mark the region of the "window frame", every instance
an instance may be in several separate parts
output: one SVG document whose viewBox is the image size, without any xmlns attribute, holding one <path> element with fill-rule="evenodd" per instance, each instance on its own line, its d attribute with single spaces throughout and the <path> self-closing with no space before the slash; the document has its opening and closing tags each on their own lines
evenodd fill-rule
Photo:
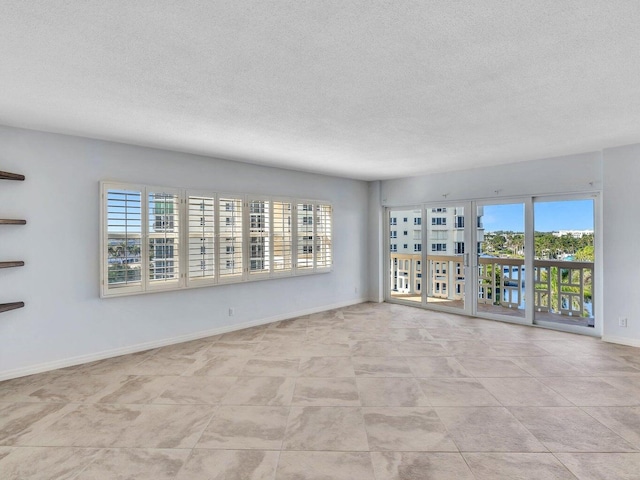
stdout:
<svg viewBox="0 0 640 480">
<path fill-rule="evenodd" d="M 334 260 L 334 211 L 332 203 L 328 201 L 279 196 L 221 192 L 207 190 L 157 186 L 105 180 L 100 182 L 100 297 L 105 298 L 198 288 L 279 278 L 332 272 Z M 141 258 L 148 258 L 150 232 L 149 193 L 166 193 L 176 195 L 177 232 L 178 279 L 155 284 L 150 278 L 150 266 L 141 261 L 140 272 L 141 280 L 134 285 L 110 287 L 109 280 L 108 228 L 109 204 L 107 195 L 110 190 L 120 190 L 140 193 L 141 239 Z M 190 215 L 190 197 L 202 197 L 213 201 L 213 265 L 214 275 L 205 278 L 190 277 L 189 240 L 191 236 Z M 221 255 L 222 243 L 220 201 L 227 198 L 241 200 L 243 209 L 241 220 L 243 268 L 241 274 L 222 278 L 220 272 L 223 259 Z M 268 271 L 250 274 L 250 206 L 251 201 L 265 201 L 268 206 Z M 274 269 L 274 203 L 290 204 L 290 268 Z M 312 236 L 312 268 L 297 269 L 298 257 L 298 204 L 311 205 L 311 210 L 304 212 L 305 216 L 311 216 L 313 223 Z M 322 258 L 328 265 L 318 267 L 318 256 L 320 241 L 317 235 L 317 206 L 329 207 L 323 217 L 326 227 L 324 231 L 329 239 L 329 249 Z"/>
</svg>

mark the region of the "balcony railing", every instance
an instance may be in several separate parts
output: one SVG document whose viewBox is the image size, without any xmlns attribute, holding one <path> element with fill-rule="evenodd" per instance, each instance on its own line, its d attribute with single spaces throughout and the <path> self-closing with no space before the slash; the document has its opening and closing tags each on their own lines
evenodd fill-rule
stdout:
<svg viewBox="0 0 640 480">
<path fill-rule="evenodd" d="M 583 262 L 552 260 L 534 260 L 534 308 L 538 317 L 553 320 L 554 316 L 573 317 L 583 319 L 593 319 L 593 286 L 594 266 L 593 262 Z M 420 266 L 421 255 L 397 254 L 391 253 L 391 287 L 393 296 L 421 295 L 421 289 L 427 289 L 427 297 L 446 299 L 454 301 L 463 299 L 465 286 L 463 255 L 429 255 L 425 267 Z M 500 309 L 524 310 L 525 294 L 525 272 L 524 259 L 512 258 L 478 257 L 478 281 L 476 293 L 478 303 L 485 306 L 482 310 L 500 313 Z M 430 280 L 427 285 L 420 281 L 423 276 Z M 416 290 L 415 285 L 420 285 L 420 290 Z M 593 325 L 588 320 L 586 324 Z"/>
</svg>

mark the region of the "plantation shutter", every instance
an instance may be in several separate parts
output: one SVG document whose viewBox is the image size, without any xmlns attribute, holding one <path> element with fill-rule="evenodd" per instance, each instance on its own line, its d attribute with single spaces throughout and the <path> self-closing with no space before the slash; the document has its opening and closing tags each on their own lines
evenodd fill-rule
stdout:
<svg viewBox="0 0 640 480">
<path fill-rule="evenodd" d="M 316 233 L 315 237 L 316 261 L 316 268 L 321 269 L 331 268 L 332 264 L 332 209 L 331 205 L 323 204 L 318 204 L 316 207 Z"/>
<path fill-rule="evenodd" d="M 282 272 L 292 272 L 293 243 L 292 226 L 292 205 L 290 202 L 276 201 L 272 201 L 273 211 L 273 270 L 275 273 Z"/>
<path fill-rule="evenodd" d="M 267 200 L 249 200 L 249 210 L 249 275 L 269 274 L 270 270 L 271 239 L 270 236 L 270 202 Z"/>
<path fill-rule="evenodd" d="M 218 201 L 218 216 L 219 258 L 220 258 L 219 269 L 219 275 L 221 280 L 226 279 L 242 279 L 243 269 L 243 198 L 221 197 Z"/>
<path fill-rule="evenodd" d="M 180 197 L 178 192 L 149 189 L 147 194 L 148 222 L 148 245 L 149 267 L 148 278 L 149 286 L 174 286 L 180 282 L 179 258 L 180 244 Z"/>
<path fill-rule="evenodd" d="M 142 206 L 143 190 L 123 189 L 106 185 L 103 193 L 105 200 L 105 217 L 106 238 L 103 244 L 105 261 L 103 265 L 105 269 L 105 291 L 142 291 L 141 265 L 142 243 Z"/>
<path fill-rule="evenodd" d="M 314 256 L 313 252 L 314 244 L 314 204 L 301 203 L 297 205 L 297 251 L 296 266 L 298 271 L 312 270 L 314 266 Z"/>
<path fill-rule="evenodd" d="M 216 277 L 215 266 L 215 196 L 209 196 L 189 195 L 187 201 L 188 229 L 188 279 L 191 284 L 204 283 L 214 281 Z"/>
</svg>

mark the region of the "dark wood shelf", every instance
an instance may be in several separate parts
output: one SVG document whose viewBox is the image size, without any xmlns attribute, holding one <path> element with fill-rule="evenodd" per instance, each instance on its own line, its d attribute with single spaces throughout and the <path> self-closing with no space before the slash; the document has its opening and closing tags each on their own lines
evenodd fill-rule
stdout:
<svg viewBox="0 0 640 480">
<path fill-rule="evenodd" d="M 24 266 L 24 261 L 3 261 L 5 262 L 0 262 L 0 268 L 6 268 L 19 267 Z"/>
<path fill-rule="evenodd" d="M 26 220 L 16 219 L 0 219 L 0 225 L 24 225 L 26 224 Z"/>
<path fill-rule="evenodd" d="M 22 181 L 26 180 L 24 175 L 12 173 L 8 172 L 0 171 L 0 179 L 11 180 Z"/>
<path fill-rule="evenodd" d="M 25 306 L 24 302 L 11 302 L 13 303 L 8 303 L 0 304 L 0 313 L 16 309 L 21 308 Z"/>
</svg>

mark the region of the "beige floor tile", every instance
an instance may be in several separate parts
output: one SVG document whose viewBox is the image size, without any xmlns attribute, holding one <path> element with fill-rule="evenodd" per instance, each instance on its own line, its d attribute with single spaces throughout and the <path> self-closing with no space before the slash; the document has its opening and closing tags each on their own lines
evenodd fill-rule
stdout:
<svg viewBox="0 0 640 480">
<path fill-rule="evenodd" d="M 548 387 L 557 392 L 577 406 L 640 406 L 640 397 L 627 393 L 622 389 L 612 385 L 602 378 L 592 377 L 553 377 L 547 378 L 543 377 L 538 379 Z"/>
<path fill-rule="evenodd" d="M 491 348 L 495 353 L 496 356 L 519 357 L 547 356 L 548 352 L 542 348 L 529 342 L 522 342 L 516 341 L 504 342 L 500 341 L 491 343 Z"/>
<path fill-rule="evenodd" d="M 548 452 L 545 447 L 504 407 L 437 407 L 435 410 L 459 448 L 463 452 Z"/>
<path fill-rule="evenodd" d="M 295 385 L 295 378 L 287 377 L 239 377 L 221 401 L 221 404 L 230 405 L 259 405 L 282 406 L 290 405 L 292 398 Z"/>
<path fill-rule="evenodd" d="M 573 404 L 560 395 L 550 389 L 534 378 L 482 378 L 478 380 L 503 406 L 572 406 Z"/>
<path fill-rule="evenodd" d="M 197 444 L 197 448 L 230 449 L 280 450 L 285 432 L 289 411 L 289 407 L 239 406 L 223 406 L 216 411 Z"/>
<path fill-rule="evenodd" d="M 628 364 L 621 359 L 612 358 L 600 355 L 581 355 L 565 357 L 565 361 L 580 371 L 585 375 L 594 376 L 633 376 L 640 377 L 640 369 Z"/>
<path fill-rule="evenodd" d="M 99 392 L 90 399 L 91 402 L 99 403 L 120 404 L 143 404 L 150 403 L 164 391 L 169 383 L 180 377 L 174 376 L 159 376 L 155 375 L 147 376 L 136 376 L 130 375 L 121 378 L 119 383 L 115 383 L 107 387 Z"/>
<path fill-rule="evenodd" d="M 241 357 L 231 356 L 213 356 L 194 364 L 188 369 L 183 372 L 185 375 L 202 376 L 236 376 L 240 375 L 249 359 L 249 357 L 239 356 Z"/>
<path fill-rule="evenodd" d="M 218 341 L 209 348 L 206 353 L 207 357 L 218 356 L 253 356 L 261 342 L 228 342 Z"/>
<path fill-rule="evenodd" d="M 301 406 L 360 406 L 360 399 L 357 386 L 354 378 L 331 378 L 309 377 L 301 377 L 296 380 L 296 384 L 292 401 L 292 405 Z"/>
<path fill-rule="evenodd" d="M 462 378 L 418 378 L 417 381 L 430 404 L 434 406 L 496 406 L 500 404 L 496 398 L 478 381 L 474 379 Z"/>
<path fill-rule="evenodd" d="M 141 449 L 130 449 L 102 450 L 91 464 L 78 475 L 74 480 L 110 480 L 120 478 L 134 478 L 138 480 L 173 480 L 189 455 L 190 449 Z"/>
<path fill-rule="evenodd" d="M 519 367 L 509 358 L 489 357 L 464 357 L 458 356 L 456 358 L 464 368 L 474 376 L 479 378 L 500 377 L 529 377 L 530 375 L 524 370 Z"/>
<path fill-rule="evenodd" d="M 276 480 L 374 480 L 370 457 L 368 453 L 346 452 L 305 452 L 285 451 L 280 454 Z"/>
<path fill-rule="evenodd" d="M 633 447 L 618 435 L 577 407 L 510 407 L 510 411 L 530 432 L 552 452 L 625 452 L 634 451 Z"/>
<path fill-rule="evenodd" d="M 400 354 L 396 343 L 392 343 L 387 341 L 371 342 L 373 341 L 358 341 L 356 342 L 352 342 L 351 349 L 351 355 L 355 357 L 389 357 L 400 356 Z"/>
<path fill-rule="evenodd" d="M 363 409 L 365 423 L 371 451 L 426 451 L 457 452 L 458 450 L 447 430 L 433 409 L 426 407 L 369 407 Z"/>
<path fill-rule="evenodd" d="M 269 357 L 262 357 L 258 358 L 250 358 L 245 365 L 240 376 L 264 376 L 287 377 L 294 377 L 299 375 L 298 370 L 299 370 L 300 358 L 296 357 L 287 358 Z"/>
<path fill-rule="evenodd" d="M 531 375 L 535 377 L 554 377 L 583 376 L 582 372 L 565 361 L 563 357 L 545 356 L 547 357 L 510 357 L 511 361 Z"/>
<path fill-rule="evenodd" d="M 472 376 L 454 357 L 406 357 L 405 359 L 410 368 L 411 372 L 417 377 L 436 378 L 467 378 Z"/>
<path fill-rule="evenodd" d="M 619 435 L 640 451 L 640 407 L 584 407 L 583 410 L 587 413 Z"/>
<path fill-rule="evenodd" d="M 0 404 L 0 445 L 14 445 L 19 443 L 21 439 L 24 439 L 34 435 L 41 429 L 64 413 L 65 404 L 33 403 L 19 403 L 15 404 Z"/>
<path fill-rule="evenodd" d="M 193 369 L 198 365 L 200 357 L 192 356 L 170 355 L 161 355 L 158 353 L 138 364 L 127 369 L 126 373 L 130 375 L 137 375 L 141 376 L 150 375 L 166 375 L 175 376 L 183 374 Z"/>
<path fill-rule="evenodd" d="M 446 341 L 469 340 L 473 340 L 477 338 L 477 334 L 471 330 L 463 327 L 450 327 L 446 328 L 431 328 L 427 331 L 433 339 L 437 341 Z"/>
<path fill-rule="evenodd" d="M 124 355 L 75 366 L 60 370 L 61 373 L 94 375 L 115 374 L 124 374 L 130 369 L 134 367 L 152 355 L 157 353 L 158 349 L 154 349 L 127 355 Z"/>
<path fill-rule="evenodd" d="M 297 328 L 293 329 L 267 329 L 261 340 L 261 344 L 295 342 L 301 342 L 306 340 L 307 334 L 306 328 Z"/>
<path fill-rule="evenodd" d="M 448 354 L 445 356 L 477 357 L 492 356 L 496 353 L 491 350 L 490 345 L 483 341 L 479 340 L 468 340 L 466 341 L 443 341 L 439 342 Z"/>
<path fill-rule="evenodd" d="M 433 341 L 434 339 L 426 328 L 392 328 L 386 333 L 386 337 L 389 341 L 396 342 L 410 342 Z"/>
<path fill-rule="evenodd" d="M 65 375 L 52 377 L 47 383 L 41 385 L 30 393 L 25 399 L 25 401 L 38 402 L 63 403 L 78 403 L 87 401 L 102 390 L 112 385 L 119 383 L 121 377 L 112 375 Z"/>
<path fill-rule="evenodd" d="M 363 406 L 393 406 L 404 407 L 425 406 L 429 406 L 429 401 L 422 391 L 417 381 L 412 378 L 395 378 L 391 377 L 379 378 L 372 378 L 366 377 L 356 379 L 359 393 Z"/>
<path fill-rule="evenodd" d="M 211 377 L 186 376 L 172 378 L 160 395 L 152 401 L 156 404 L 217 404 L 227 394 L 229 390 L 237 381 L 238 377 Z"/>
<path fill-rule="evenodd" d="M 396 342 L 400 354 L 406 357 L 415 357 L 424 356 L 428 357 L 437 356 L 450 356 L 450 353 L 445 349 L 441 343 L 437 342 Z"/>
<path fill-rule="evenodd" d="M 175 480 L 274 480 L 279 456 L 279 451 L 239 450 L 217 450 L 195 449 L 177 476 Z"/>
<path fill-rule="evenodd" d="M 419 479 L 440 480 L 474 480 L 474 477 L 462 456 L 458 453 L 434 453 L 412 452 L 372 452 L 371 457 L 376 480 L 415 480 Z"/>
<path fill-rule="evenodd" d="M 356 376 L 373 377 L 412 377 L 413 374 L 406 360 L 401 357 L 364 357 L 353 356 L 352 361 Z"/>
<path fill-rule="evenodd" d="M 547 453 L 463 453 L 464 458 L 474 474 L 476 480 L 576 480 L 575 476 L 551 454 Z"/>
<path fill-rule="evenodd" d="M 16 448 L 0 447 L 0 475 L 3 480 L 71 480 L 77 478 L 78 474 L 95 460 L 100 451 L 99 449 L 46 447 L 24 447 Z"/>
<path fill-rule="evenodd" d="M 580 480 L 637 480 L 640 476 L 640 453 L 560 453 L 555 456 Z"/>
<path fill-rule="evenodd" d="M 355 372 L 350 357 L 303 357 L 300 362 L 299 369 L 299 375 L 305 377 L 355 377 Z"/>
<path fill-rule="evenodd" d="M 361 408 L 354 407 L 291 407 L 283 449 L 288 450 L 316 450 L 339 451 L 369 451 Z"/>
</svg>

